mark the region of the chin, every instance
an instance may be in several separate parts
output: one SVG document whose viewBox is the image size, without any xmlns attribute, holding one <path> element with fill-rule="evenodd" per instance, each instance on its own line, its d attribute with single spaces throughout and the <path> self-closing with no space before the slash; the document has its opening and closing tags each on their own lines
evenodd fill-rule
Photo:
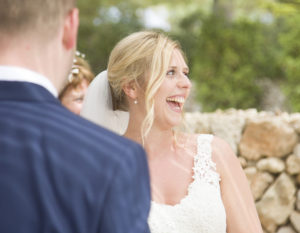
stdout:
<svg viewBox="0 0 300 233">
<path fill-rule="evenodd" d="M 183 120 L 182 116 L 178 117 L 176 117 L 174 116 L 173 118 L 168 120 L 168 126 L 169 124 L 171 129 L 172 128 L 180 126 L 182 124 Z"/>
</svg>

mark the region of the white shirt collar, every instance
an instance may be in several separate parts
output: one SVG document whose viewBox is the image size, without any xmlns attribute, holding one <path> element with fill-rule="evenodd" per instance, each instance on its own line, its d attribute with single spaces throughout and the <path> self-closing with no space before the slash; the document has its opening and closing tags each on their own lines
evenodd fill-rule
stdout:
<svg viewBox="0 0 300 233">
<path fill-rule="evenodd" d="M 45 88 L 57 98 L 58 94 L 57 90 L 56 89 L 52 83 L 44 76 L 36 72 L 32 71 L 28 69 L 15 66 L 1 66 L 0 64 L 0 81 L 13 81 L 28 82 L 36 84 L 41 86 Z"/>
</svg>

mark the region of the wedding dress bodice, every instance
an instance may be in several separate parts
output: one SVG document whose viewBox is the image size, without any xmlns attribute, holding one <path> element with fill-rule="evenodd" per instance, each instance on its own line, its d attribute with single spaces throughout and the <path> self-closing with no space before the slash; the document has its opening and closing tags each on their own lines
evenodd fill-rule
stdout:
<svg viewBox="0 0 300 233">
<path fill-rule="evenodd" d="M 193 181 L 189 186 L 188 193 L 178 204 L 174 205 L 160 204 L 152 201 L 150 213 L 148 221 L 151 233 L 226 233 L 226 215 L 223 203 L 222 203 L 219 183 L 220 179 L 219 175 L 216 171 L 216 164 L 211 160 L 212 148 L 211 150 L 212 135 L 199 135 L 197 139 L 197 153 L 194 158 L 194 165 L 193 169 L 194 173 L 193 177 Z"/>
</svg>

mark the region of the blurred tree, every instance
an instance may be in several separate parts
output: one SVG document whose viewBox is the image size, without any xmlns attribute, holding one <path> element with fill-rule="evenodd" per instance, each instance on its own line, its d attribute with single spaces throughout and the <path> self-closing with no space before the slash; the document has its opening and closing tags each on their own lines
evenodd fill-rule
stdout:
<svg viewBox="0 0 300 233">
<path fill-rule="evenodd" d="M 238 0 L 173 0 L 166 1 L 152 0 L 148 1 L 130 0 L 126 1 L 114 0 L 78 0 L 81 17 L 79 32 L 78 49 L 86 55 L 95 73 L 105 69 L 110 51 L 118 41 L 130 33 L 144 29 L 141 13 L 147 8 L 159 4 L 168 8 L 172 30 L 167 33 L 179 41 L 187 55 L 191 72 L 191 78 L 195 81 L 198 98 L 203 106 L 203 110 L 210 111 L 220 108 L 250 108 L 254 107 L 260 109 L 263 91 L 258 81 L 266 78 L 282 84 L 283 89 L 289 99 L 292 111 L 300 111 L 300 86 L 299 82 L 300 70 L 300 43 L 298 39 L 300 35 L 299 22 L 300 0 L 254 0 L 250 1 Z"/>
<path fill-rule="evenodd" d="M 283 53 L 283 55 L 281 59 L 281 63 L 283 67 L 285 76 L 285 81 L 282 85 L 285 92 L 289 100 L 292 111 L 300 111 L 300 39 L 299 41 L 300 35 L 300 29 L 298 25 L 300 25 L 300 16 L 295 14 L 295 15 L 283 18 L 282 22 L 284 26 L 282 32 L 279 37 Z"/>
<path fill-rule="evenodd" d="M 99 72 L 106 69 L 108 59 L 110 52 L 117 42 L 122 38 L 135 31 L 141 30 L 143 26 L 138 17 L 136 11 L 138 6 L 120 2 L 113 6 L 109 6 L 106 2 L 102 3 L 98 1 L 87 0 L 86 4 L 82 0 L 79 5 L 81 14 L 78 43 L 78 50 L 86 54 L 89 61 L 95 73 Z"/>
<path fill-rule="evenodd" d="M 146 8 L 158 4 L 164 4 L 173 8 L 177 6 L 181 9 L 187 6 L 195 4 L 199 0 L 171 0 L 167 1 L 155 0 L 142 1 L 138 0 L 130 0 L 126 1 L 116 0 L 78 0 L 78 6 L 80 10 L 80 22 L 78 42 L 78 50 L 86 54 L 87 59 L 90 63 L 93 70 L 96 73 L 106 68 L 109 55 L 111 50 L 118 41 L 132 32 L 145 29 L 141 18 L 139 14 Z M 213 0 L 202 0 L 202 2 L 210 2 Z"/>
<path fill-rule="evenodd" d="M 279 64 L 277 51 L 278 45 L 272 26 L 264 24 L 260 22 L 243 19 L 233 21 L 226 15 L 220 13 L 206 16 L 199 11 L 184 19 L 181 23 L 182 32 L 177 35 L 178 40 L 181 41 L 190 61 L 191 73 L 191 77 L 197 83 L 198 96 L 204 111 L 212 111 L 218 108 L 247 108 L 260 107 L 262 92 L 261 88 L 258 84 L 258 80 L 262 78 L 280 79 L 282 71 Z"/>
</svg>

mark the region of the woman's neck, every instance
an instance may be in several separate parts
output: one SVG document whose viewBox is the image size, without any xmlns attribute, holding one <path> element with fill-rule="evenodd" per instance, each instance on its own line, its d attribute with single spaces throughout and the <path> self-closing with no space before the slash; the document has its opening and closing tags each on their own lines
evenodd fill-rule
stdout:
<svg viewBox="0 0 300 233">
<path fill-rule="evenodd" d="M 174 149 L 174 142 L 175 138 L 173 129 L 163 130 L 153 125 L 147 136 L 145 137 L 143 142 L 141 131 L 142 122 L 136 121 L 136 119 L 135 118 L 134 124 L 129 119 L 129 124 L 124 136 L 142 145 L 146 151 L 149 159 L 153 159 L 155 157 L 159 156 L 164 151 L 166 151 Z"/>
</svg>

